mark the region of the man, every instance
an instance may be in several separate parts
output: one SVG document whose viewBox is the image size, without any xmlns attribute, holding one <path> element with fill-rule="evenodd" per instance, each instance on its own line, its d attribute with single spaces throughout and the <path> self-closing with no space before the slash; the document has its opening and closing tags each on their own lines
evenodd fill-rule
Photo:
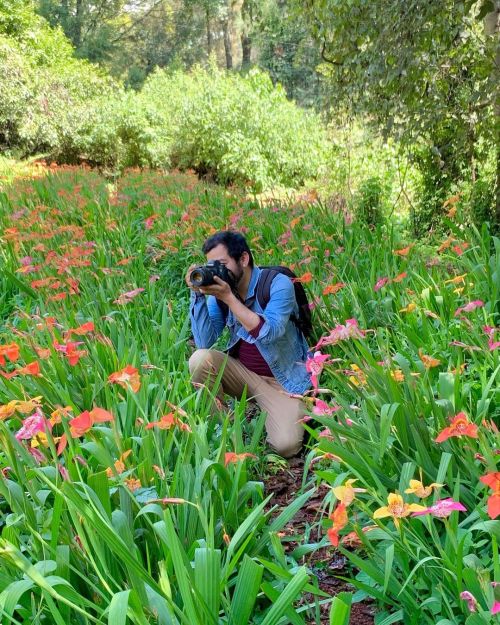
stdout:
<svg viewBox="0 0 500 625">
<path fill-rule="evenodd" d="M 189 280 L 194 264 L 187 270 L 186 281 L 191 290 L 190 318 L 192 331 L 197 349 L 190 358 L 189 365 L 193 383 L 213 381 L 223 366 L 220 397 L 223 393 L 239 398 L 246 385 L 250 396 L 268 414 L 266 422 L 267 440 L 277 453 L 287 458 L 296 455 L 302 447 L 303 429 L 300 420 L 306 412 L 303 402 L 289 394 L 303 394 L 310 386 L 310 379 L 305 366 L 308 350 L 304 336 L 291 319 L 291 314 L 299 315 L 293 283 L 288 277 L 279 272 L 272 281 L 269 303 L 262 309 L 256 297 L 256 286 L 263 270 L 254 265 L 252 254 L 242 234 L 230 231 L 221 231 L 205 240 L 202 250 L 208 260 L 218 260 L 234 275 L 234 292 L 228 283 L 215 276 L 213 285 L 195 288 Z M 211 349 L 226 325 L 229 329 L 228 354 Z M 226 305 L 221 307 L 217 300 Z"/>
</svg>

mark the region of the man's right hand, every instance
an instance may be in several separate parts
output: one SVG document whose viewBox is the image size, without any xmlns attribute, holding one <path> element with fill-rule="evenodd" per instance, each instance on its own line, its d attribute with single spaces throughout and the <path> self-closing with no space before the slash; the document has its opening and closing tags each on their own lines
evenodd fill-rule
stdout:
<svg viewBox="0 0 500 625">
<path fill-rule="evenodd" d="M 196 287 L 191 283 L 190 278 L 191 273 L 199 264 L 195 263 L 191 265 L 190 266 L 187 271 L 185 276 L 185 280 L 188 287 L 193 291 L 198 293 L 200 292 L 199 287 Z"/>
</svg>

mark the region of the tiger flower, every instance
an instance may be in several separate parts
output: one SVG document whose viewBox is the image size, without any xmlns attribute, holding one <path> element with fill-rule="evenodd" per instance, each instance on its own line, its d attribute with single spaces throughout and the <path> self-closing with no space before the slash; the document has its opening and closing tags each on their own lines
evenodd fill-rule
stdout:
<svg viewBox="0 0 500 625">
<path fill-rule="evenodd" d="M 355 498 L 357 493 L 363 493 L 367 492 L 366 489 L 353 487 L 353 484 L 358 480 L 354 479 L 348 479 L 345 484 L 337 487 L 332 488 L 333 493 L 339 502 L 343 504 L 347 507 L 353 502 Z"/>
<path fill-rule="evenodd" d="M 329 519 L 333 521 L 333 525 L 327 531 L 327 535 L 330 542 L 332 546 L 337 547 L 339 543 L 339 532 L 347 525 L 348 521 L 348 517 L 346 507 L 346 505 L 340 502 L 335 509 L 332 514 L 329 515 Z"/>
<path fill-rule="evenodd" d="M 435 442 L 440 443 L 445 441 L 451 437 L 460 437 L 465 436 L 478 439 L 478 426 L 475 424 L 469 421 L 467 415 L 463 412 L 459 412 L 451 421 L 449 426 L 443 429 L 438 435 L 435 440 Z"/>
<path fill-rule="evenodd" d="M 381 507 L 374 512 L 373 517 L 375 519 L 379 519 L 388 517 L 392 517 L 395 524 L 398 528 L 401 519 L 406 517 L 415 512 L 420 512 L 426 510 L 426 508 L 418 504 L 409 504 L 405 503 L 401 495 L 394 493 L 390 493 L 388 496 L 388 505 Z"/>
<path fill-rule="evenodd" d="M 128 364 L 126 367 L 118 371 L 113 373 L 108 376 L 108 381 L 111 383 L 115 383 L 126 389 L 130 387 L 133 392 L 136 393 L 139 391 L 141 384 L 138 369 Z"/>
<path fill-rule="evenodd" d="M 405 491 L 406 494 L 413 494 L 422 499 L 429 497 L 432 493 L 434 489 L 440 488 L 444 486 L 443 484 L 433 483 L 428 486 L 424 486 L 422 482 L 417 480 L 411 479 L 408 487 Z"/>
<path fill-rule="evenodd" d="M 489 487 L 493 492 L 493 494 L 489 496 L 487 504 L 487 511 L 490 518 L 493 519 L 500 515 L 500 472 L 491 472 L 479 478 L 481 482 Z"/>
</svg>

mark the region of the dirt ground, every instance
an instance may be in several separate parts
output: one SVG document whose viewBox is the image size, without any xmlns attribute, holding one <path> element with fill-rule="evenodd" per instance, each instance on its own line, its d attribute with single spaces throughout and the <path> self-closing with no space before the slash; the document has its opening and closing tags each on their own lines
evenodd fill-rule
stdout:
<svg viewBox="0 0 500 625">
<path fill-rule="evenodd" d="M 353 587 L 336 576 L 349 576 L 344 557 L 332 547 L 325 547 L 303 558 L 303 562 L 317 578 L 320 589 L 332 596 L 344 591 L 354 591 Z M 288 505 L 293 501 L 301 487 L 304 465 L 304 458 L 294 458 L 289 461 L 289 467 L 280 470 L 277 474 L 268 476 L 265 481 L 266 494 L 273 494 L 270 506 L 276 505 L 280 508 Z M 291 551 L 301 543 L 305 529 L 319 520 L 322 503 L 328 489 L 321 486 L 318 491 L 296 515 L 284 530 L 283 542 L 286 551 Z M 374 625 L 374 606 L 370 601 L 363 601 L 352 605 L 350 625 Z M 321 625 L 328 625 L 330 605 L 321 606 Z M 311 542 L 316 542 L 319 538 L 315 535 L 311 537 Z M 316 620 L 310 620 L 307 625 L 316 625 Z M 306 596 L 303 601 L 310 601 L 311 597 Z"/>
</svg>

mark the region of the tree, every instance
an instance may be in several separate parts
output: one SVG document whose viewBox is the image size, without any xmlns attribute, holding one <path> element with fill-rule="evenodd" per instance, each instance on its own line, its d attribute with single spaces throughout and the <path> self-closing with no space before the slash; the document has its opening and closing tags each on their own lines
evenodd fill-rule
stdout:
<svg viewBox="0 0 500 625">
<path fill-rule="evenodd" d="M 297 0 L 297 13 L 306 17 L 311 31 L 321 45 L 323 62 L 321 70 L 329 79 L 336 103 L 345 105 L 349 110 L 363 113 L 387 134 L 394 135 L 409 147 L 424 141 L 430 155 L 434 155 L 434 166 L 443 173 L 442 178 L 450 182 L 467 169 L 471 177 L 477 176 L 477 165 L 482 157 L 479 147 L 483 141 L 498 151 L 498 109 L 494 107 L 498 96 L 498 24 L 499 0 L 444 0 L 437 2 L 418 0 L 307 0 L 299 4 Z M 485 18 L 494 28 L 484 29 Z"/>
</svg>

